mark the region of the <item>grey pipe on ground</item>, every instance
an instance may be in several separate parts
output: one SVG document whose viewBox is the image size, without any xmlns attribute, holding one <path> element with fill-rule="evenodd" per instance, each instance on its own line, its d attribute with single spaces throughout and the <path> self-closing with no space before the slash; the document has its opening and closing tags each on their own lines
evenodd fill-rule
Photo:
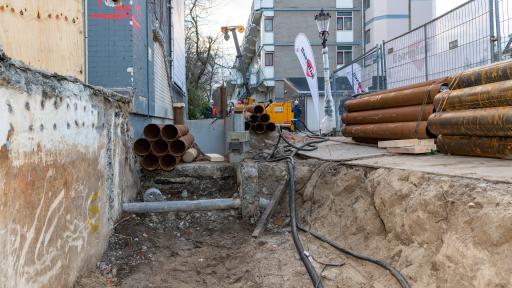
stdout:
<svg viewBox="0 0 512 288">
<path fill-rule="evenodd" d="M 205 200 L 183 201 L 173 201 L 151 202 L 145 202 L 127 203 L 123 204 L 123 211 L 127 213 L 159 213 L 189 211 L 203 211 L 220 210 L 239 209 L 241 206 L 241 200 L 228 198 L 229 199 L 211 199 Z M 266 199 L 260 198 L 260 208 L 266 208 L 270 202 Z"/>
</svg>

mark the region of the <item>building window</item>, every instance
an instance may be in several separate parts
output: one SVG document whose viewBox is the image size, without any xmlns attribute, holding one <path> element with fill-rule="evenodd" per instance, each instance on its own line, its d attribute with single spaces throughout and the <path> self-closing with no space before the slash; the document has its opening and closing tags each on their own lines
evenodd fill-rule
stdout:
<svg viewBox="0 0 512 288">
<path fill-rule="evenodd" d="M 274 64 L 274 53 L 272 52 L 265 52 L 265 66 L 273 66 Z"/>
<path fill-rule="evenodd" d="M 122 0 L 106 0 L 104 1 L 106 6 L 111 7 L 118 6 L 122 6 Z"/>
<path fill-rule="evenodd" d="M 370 8 L 371 4 L 371 0 L 364 0 L 364 9 L 366 9 Z"/>
<path fill-rule="evenodd" d="M 365 44 L 369 44 L 371 41 L 371 30 L 369 29 L 365 31 Z"/>
<path fill-rule="evenodd" d="M 352 60 L 352 46 L 337 46 L 337 65 L 344 65 L 349 64 Z"/>
<path fill-rule="evenodd" d="M 270 18 L 265 18 L 264 21 L 264 31 L 267 32 L 272 32 L 273 30 L 273 18 L 268 17 Z"/>
<path fill-rule="evenodd" d="M 352 12 L 337 12 L 337 30 L 353 30 L 353 19 Z"/>
</svg>

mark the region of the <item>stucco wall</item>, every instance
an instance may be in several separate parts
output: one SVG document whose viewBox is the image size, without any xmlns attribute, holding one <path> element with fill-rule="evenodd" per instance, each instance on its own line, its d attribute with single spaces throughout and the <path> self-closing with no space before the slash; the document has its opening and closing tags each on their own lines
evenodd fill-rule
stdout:
<svg viewBox="0 0 512 288">
<path fill-rule="evenodd" d="M 111 227 L 121 211 L 121 203 L 134 196 L 138 185 L 133 173 L 134 161 L 129 152 L 128 136 L 130 132 L 127 113 L 129 102 L 122 96 L 84 85 L 73 79 L 33 71 L 10 60 L 0 51 L 0 287 L 70 287 L 80 271 L 93 267 L 105 248 Z"/>
</svg>

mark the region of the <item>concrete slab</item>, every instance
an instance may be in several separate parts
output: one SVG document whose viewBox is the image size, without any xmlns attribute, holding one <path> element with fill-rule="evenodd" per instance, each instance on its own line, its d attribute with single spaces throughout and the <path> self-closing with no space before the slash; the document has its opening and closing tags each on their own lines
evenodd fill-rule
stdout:
<svg viewBox="0 0 512 288">
<path fill-rule="evenodd" d="M 435 155 L 396 155 L 370 159 L 365 159 L 347 162 L 348 164 L 379 168 L 391 168 L 417 171 L 441 175 L 455 176 L 497 182 L 512 183 L 512 161 L 506 160 L 484 158 L 455 156 L 437 154 Z"/>
<path fill-rule="evenodd" d="M 301 155 L 322 160 L 329 161 L 347 161 L 360 159 L 373 158 L 387 155 L 391 155 L 385 150 L 379 149 L 375 146 L 375 147 L 360 145 L 348 142 L 342 138 L 333 138 L 328 142 L 322 143 L 318 145 L 319 149 L 311 152 L 300 152 Z"/>
<path fill-rule="evenodd" d="M 353 142 L 349 139 L 342 137 L 336 137 L 325 143 L 320 144 L 318 150 L 310 152 L 301 152 L 299 154 L 309 157 L 327 161 L 340 161 L 352 165 L 376 168 L 387 168 L 408 170 L 448 176 L 462 177 L 474 179 L 505 183 L 512 183 L 512 161 L 496 159 L 473 157 L 453 156 L 441 154 L 415 155 L 399 155 L 386 152 L 386 150 L 371 146 L 367 146 Z"/>
</svg>

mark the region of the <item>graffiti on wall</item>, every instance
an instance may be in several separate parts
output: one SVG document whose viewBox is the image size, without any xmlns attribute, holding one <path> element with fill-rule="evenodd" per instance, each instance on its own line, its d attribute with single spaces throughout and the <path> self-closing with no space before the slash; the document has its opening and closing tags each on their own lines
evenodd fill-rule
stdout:
<svg viewBox="0 0 512 288">
<path fill-rule="evenodd" d="M 133 26 L 137 29 L 141 29 L 140 20 L 142 17 L 142 10 L 139 4 L 133 4 L 135 5 L 124 4 L 114 5 L 113 7 L 107 6 L 102 0 L 98 0 L 97 4 L 99 9 L 103 7 L 108 7 L 106 8 L 114 10 L 110 13 L 91 13 L 90 17 L 93 19 L 104 19 L 113 20 L 128 19 Z"/>
</svg>

